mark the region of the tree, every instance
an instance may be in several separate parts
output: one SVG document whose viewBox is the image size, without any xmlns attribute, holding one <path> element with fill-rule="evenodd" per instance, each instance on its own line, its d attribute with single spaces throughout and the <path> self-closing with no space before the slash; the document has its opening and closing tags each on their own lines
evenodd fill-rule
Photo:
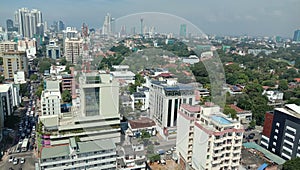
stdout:
<svg viewBox="0 0 300 170">
<path fill-rule="evenodd" d="M 65 57 L 63 57 L 62 59 L 61 57 L 60 64 L 61 65 L 66 65 L 67 63 L 67 61 Z"/>
<path fill-rule="evenodd" d="M 36 81 L 38 78 L 39 77 L 35 74 L 31 74 L 30 79 L 32 81 Z"/>
<path fill-rule="evenodd" d="M 229 115 L 231 115 L 229 116 L 233 119 L 236 119 L 237 118 L 237 114 L 236 110 L 233 109 L 227 105 L 226 105 L 223 112 L 225 113 L 223 114 Z"/>
<path fill-rule="evenodd" d="M 64 102 L 71 102 L 72 98 L 71 97 L 70 91 L 67 90 L 63 91 L 62 96 L 63 103 Z"/>
<path fill-rule="evenodd" d="M 5 79 L 3 75 L 0 75 L 0 83 L 3 83 Z"/>
<path fill-rule="evenodd" d="M 283 164 L 283 170 L 298 170 L 300 166 L 300 158 L 298 157 L 287 161 Z"/>
<path fill-rule="evenodd" d="M 282 91 L 289 89 L 288 88 L 288 84 L 287 80 L 280 80 L 279 83 L 278 89 Z"/>
</svg>

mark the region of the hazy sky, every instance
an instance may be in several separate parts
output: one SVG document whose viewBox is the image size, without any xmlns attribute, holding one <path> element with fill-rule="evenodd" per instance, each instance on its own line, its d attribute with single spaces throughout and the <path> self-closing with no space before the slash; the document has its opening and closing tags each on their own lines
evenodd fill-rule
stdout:
<svg viewBox="0 0 300 170">
<path fill-rule="evenodd" d="M 50 24 L 55 20 L 63 20 L 67 26 L 74 26 L 79 27 L 83 22 L 87 23 L 90 27 L 98 28 L 102 27 L 105 14 L 109 13 L 116 18 L 135 13 L 148 12 L 158 12 L 167 13 L 184 18 L 198 27 L 205 33 L 209 34 L 226 35 L 263 35 L 268 36 L 279 35 L 287 37 L 292 37 L 294 30 L 300 28 L 300 0 L 150 0 L 62 0 L 0 0 L 0 25 L 6 27 L 5 20 L 14 16 L 14 11 L 22 7 L 26 7 L 30 9 L 36 8 L 42 11 L 44 19 Z"/>
</svg>

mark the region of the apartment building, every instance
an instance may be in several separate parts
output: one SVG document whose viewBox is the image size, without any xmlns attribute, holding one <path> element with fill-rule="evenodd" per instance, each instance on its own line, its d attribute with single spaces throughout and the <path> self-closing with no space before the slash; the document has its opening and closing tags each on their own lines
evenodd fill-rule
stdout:
<svg viewBox="0 0 300 170">
<path fill-rule="evenodd" d="M 16 42 L 6 41 L 4 42 L 0 42 L 0 56 L 4 55 L 3 54 L 3 52 L 12 51 L 16 51 L 17 49 L 17 44 Z"/>
<path fill-rule="evenodd" d="M 28 71 L 28 63 L 27 59 L 26 54 L 25 52 L 13 51 L 9 51 L 7 52 L 3 52 L 3 63 L 4 75 L 5 79 L 14 79 L 14 73 L 18 71 L 24 71 L 27 75 Z"/>
<path fill-rule="evenodd" d="M 232 169 L 238 169 L 240 162 L 242 145 L 243 133 L 244 130 L 239 121 L 233 120 L 229 118 L 224 114 L 220 112 L 220 108 L 209 103 L 203 106 L 193 106 L 186 104 L 182 104 L 178 112 L 178 125 L 177 132 L 176 151 L 179 157 L 179 163 L 182 168 L 190 167 L 196 170 L 209 169 L 209 170 Z"/>
<path fill-rule="evenodd" d="M 83 48 L 83 39 L 77 38 L 66 38 L 64 42 L 64 56 L 65 56 L 67 61 L 71 62 L 73 64 L 77 64 L 77 59 L 78 61 L 79 56 L 82 56 Z"/>
<path fill-rule="evenodd" d="M 273 112 L 266 113 L 265 118 L 264 126 L 262 134 L 261 145 L 277 155 L 287 160 L 289 160 L 296 157 L 300 157 L 300 106 L 293 104 L 287 104 L 282 108 L 275 108 Z"/>
<path fill-rule="evenodd" d="M 50 115 L 59 115 L 61 112 L 61 105 L 60 107 L 61 101 L 61 96 L 60 91 L 58 91 L 44 90 L 41 95 L 41 106 L 42 114 L 43 116 Z"/>
<path fill-rule="evenodd" d="M 70 138 L 68 144 L 64 145 L 43 148 L 41 152 L 41 156 L 39 160 L 40 170 L 53 170 L 62 169 L 66 170 L 77 169 L 100 170 L 111 170 L 116 169 L 116 147 L 114 143 L 110 139 L 104 140 L 91 141 L 83 142 L 78 141 L 74 138 Z"/>
<path fill-rule="evenodd" d="M 176 139 L 176 128 L 177 124 L 178 110 L 181 104 L 189 103 L 192 106 L 195 102 L 195 97 L 194 90 L 195 88 L 191 85 L 177 83 L 177 79 L 167 79 L 164 81 L 151 81 L 149 96 L 150 117 L 156 122 L 158 133 L 166 139 Z"/>
</svg>

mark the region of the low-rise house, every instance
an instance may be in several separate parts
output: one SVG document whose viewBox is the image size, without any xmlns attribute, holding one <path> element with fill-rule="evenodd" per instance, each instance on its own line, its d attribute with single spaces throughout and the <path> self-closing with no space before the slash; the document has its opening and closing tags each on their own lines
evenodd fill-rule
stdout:
<svg viewBox="0 0 300 170">
<path fill-rule="evenodd" d="M 145 130 L 147 132 L 152 136 L 156 135 L 156 125 L 154 121 L 154 120 L 151 119 L 146 117 L 140 117 L 139 119 L 133 120 L 129 120 L 128 122 L 128 126 L 129 130 L 133 135 L 137 137 L 141 135 L 141 131 Z"/>
</svg>

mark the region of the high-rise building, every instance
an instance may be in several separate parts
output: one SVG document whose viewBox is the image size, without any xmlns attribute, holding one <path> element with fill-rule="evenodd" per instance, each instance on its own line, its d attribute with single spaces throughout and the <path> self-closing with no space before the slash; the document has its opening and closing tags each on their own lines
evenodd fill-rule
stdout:
<svg viewBox="0 0 300 170">
<path fill-rule="evenodd" d="M 6 23 L 7 32 L 11 32 L 14 31 L 14 27 L 13 20 L 9 19 L 8 20 L 7 18 Z"/>
<path fill-rule="evenodd" d="M 157 125 L 157 129 L 161 136 L 168 140 L 176 138 L 176 133 L 178 110 L 181 104 L 188 103 L 192 105 L 195 103 L 194 87 L 191 85 L 177 83 L 177 80 L 173 79 L 168 79 L 165 81 L 152 81 L 151 83 L 150 90 L 149 94 L 150 94 L 149 98 L 150 104 L 149 103 L 150 111 L 150 117 L 155 120 Z"/>
<path fill-rule="evenodd" d="M 186 104 L 182 104 L 178 112 L 178 117 L 177 122 L 178 122 L 176 146 L 176 152 L 179 157 L 179 162 L 181 169 L 187 169 L 189 166 L 196 170 L 209 169 L 213 170 L 226 169 L 239 169 L 239 164 L 241 156 L 243 133 L 244 130 L 239 121 L 230 119 L 224 114 L 220 112 L 220 108 L 209 103 L 203 106 L 193 106 Z"/>
<path fill-rule="evenodd" d="M 266 113 L 265 118 L 264 126 L 262 134 L 261 145 L 266 148 L 273 153 L 287 160 L 289 160 L 293 158 L 300 157 L 300 106 L 293 104 L 287 104 L 282 108 L 275 108 L 273 112 Z"/>
<path fill-rule="evenodd" d="M 61 57 L 60 46 L 58 46 L 54 40 L 50 40 L 49 44 L 47 45 L 46 46 L 46 56 L 53 59 L 59 59 Z"/>
<path fill-rule="evenodd" d="M 64 30 L 65 28 L 65 23 L 64 25 L 63 21 L 58 21 L 57 28 L 58 26 L 58 31 L 60 32 Z"/>
<path fill-rule="evenodd" d="M 105 16 L 103 25 L 102 30 L 102 34 L 105 35 L 111 35 L 113 32 L 114 19 L 112 18 L 111 17 L 111 16 L 108 12 L 106 16 Z"/>
<path fill-rule="evenodd" d="M 293 41 L 298 42 L 300 42 L 300 28 L 298 31 L 297 29 L 294 33 Z"/>
<path fill-rule="evenodd" d="M 60 115 L 40 116 L 40 120 L 43 124 L 45 129 L 50 137 L 49 139 L 44 141 L 50 146 L 60 145 L 69 143 L 67 139 L 77 136 L 82 142 L 87 141 L 104 140 L 109 139 L 111 143 L 119 143 L 121 134 L 119 108 L 119 85 L 117 80 L 111 78 L 110 74 L 88 73 L 80 76 L 79 81 L 80 104 L 79 108 L 73 106 L 70 113 L 63 113 Z"/>
<path fill-rule="evenodd" d="M 73 64 L 77 64 L 78 57 L 83 55 L 83 39 L 79 38 L 66 38 L 64 42 L 64 56 L 65 56 L 67 61 L 71 62 Z"/>
<path fill-rule="evenodd" d="M 78 36 L 78 32 L 75 27 L 67 27 L 65 28 L 67 29 L 63 30 L 64 36 L 64 38 L 69 38 L 69 39 L 73 38 L 77 38 Z"/>
<path fill-rule="evenodd" d="M 34 10 L 30 11 L 26 8 L 20 8 L 22 9 L 18 9 L 15 13 L 15 22 L 19 29 L 19 34 L 20 34 L 24 37 L 32 38 L 37 32 L 37 28 L 38 24 L 40 26 L 43 22 L 42 15 L 41 11 L 36 10 L 38 9 L 32 9 Z"/>
<path fill-rule="evenodd" d="M 0 56 L 2 56 L 4 52 L 12 51 L 16 51 L 18 49 L 17 47 L 17 43 L 15 42 L 7 41 L 3 41 L 5 42 L 0 42 Z"/>
<path fill-rule="evenodd" d="M 3 56 L 3 61 L 4 75 L 5 79 L 14 79 L 14 73 L 18 71 L 23 71 L 26 73 L 28 73 L 28 61 L 25 52 L 15 51 L 7 51 L 9 52 L 4 52 L 2 58 Z"/>
<path fill-rule="evenodd" d="M 187 27 L 186 24 L 181 24 L 180 27 L 180 34 L 179 32 L 180 37 L 186 37 L 187 33 L 187 29 L 186 31 Z"/>
</svg>

